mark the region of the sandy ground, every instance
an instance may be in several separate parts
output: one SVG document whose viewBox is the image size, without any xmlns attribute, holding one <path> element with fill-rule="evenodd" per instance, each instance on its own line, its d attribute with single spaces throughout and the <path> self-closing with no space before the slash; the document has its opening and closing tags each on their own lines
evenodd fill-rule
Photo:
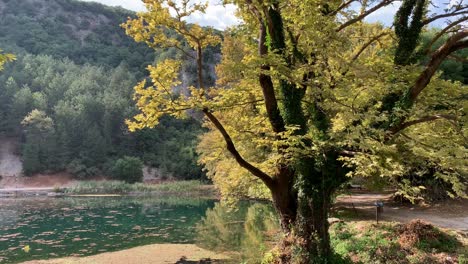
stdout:
<svg viewBox="0 0 468 264">
<path fill-rule="evenodd" d="M 24 176 L 22 172 L 22 163 L 21 158 L 19 155 L 18 138 L 6 137 L 0 134 L 0 189 L 23 188 L 52 188 L 56 186 L 61 187 L 71 186 L 75 181 L 71 175 L 67 173 L 43 174 L 39 174 L 29 177 Z M 96 177 L 97 181 L 103 177 Z"/>
<path fill-rule="evenodd" d="M 20 157 L 16 155 L 17 149 L 17 139 L 11 138 L 0 137 L 0 176 L 6 177 L 11 176 L 20 176 L 22 173 L 22 163 Z"/>
<path fill-rule="evenodd" d="M 66 186 L 74 182 L 70 174 L 62 173 L 48 175 L 37 174 L 32 177 L 26 177 L 22 175 L 22 162 L 20 156 L 18 154 L 18 138 L 11 138 L 0 135 L 0 188 L 38 188 L 45 187 L 52 188 L 55 186 Z"/>
<path fill-rule="evenodd" d="M 354 193 L 350 195 L 343 195 L 338 197 L 335 207 L 345 207 L 349 209 L 355 208 L 358 213 L 362 213 L 370 219 L 375 219 L 375 208 L 374 203 L 377 201 L 384 201 L 384 210 L 382 214 L 382 220 L 395 221 L 406 223 L 414 219 L 421 219 L 440 227 L 454 229 L 468 234 L 468 200 L 454 200 L 428 206 L 411 205 L 398 203 L 391 200 L 391 194 Z"/>
<path fill-rule="evenodd" d="M 188 263 L 198 263 L 202 260 L 210 259 L 210 260 L 219 262 L 228 258 L 225 255 L 217 254 L 200 248 L 192 244 L 155 244 L 151 245 L 142 246 L 120 251 L 104 253 L 92 256 L 77 258 L 64 258 L 47 260 L 31 261 L 25 262 L 22 264 L 124 264 L 145 264 Z"/>
</svg>

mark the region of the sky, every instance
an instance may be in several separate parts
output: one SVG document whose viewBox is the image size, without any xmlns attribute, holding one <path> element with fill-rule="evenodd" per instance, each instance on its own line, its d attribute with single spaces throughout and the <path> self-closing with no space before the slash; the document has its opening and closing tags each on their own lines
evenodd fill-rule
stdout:
<svg viewBox="0 0 468 264">
<path fill-rule="evenodd" d="M 209 0 L 210 4 L 204 15 L 196 14 L 192 15 L 188 22 L 196 22 L 203 26 L 211 26 L 217 29 L 222 30 L 230 26 L 238 24 L 240 22 L 234 15 L 236 7 L 233 5 L 222 6 L 222 0 Z M 145 9 L 143 2 L 139 0 L 81 0 L 83 1 L 94 2 L 98 2 L 106 5 L 113 6 L 120 6 L 126 9 L 137 11 L 144 11 Z"/>
<path fill-rule="evenodd" d="M 222 0 L 210 0 L 210 5 L 204 15 L 197 14 L 192 16 L 188 21 L 191 22 L 196 22 L 203 26 L 210 26 L 222 30 L 228 27 L 239 23 L 240 22 L 234 15 L 236 9 L 234 5 L 230 5 L 224 6 L 221 4 Z M 365 21 L 372 22 L 376 22 L 378 21 L 388 25 L 392 23 L 395 12 L 401 4 L 401 2 L 397 2 L 384 8 L 380 9 L 367 17 Z M 120 6 L 127 9 L 135 11 L 145 11 L 144 3 L 139 0 L 81 0 L 84 1 L 89 1 L 98 2 L 106 5 L 115 6 Z M 441 7 L 446 7 L 449 2 L 452 4 L 461 0 L 436 0 L 435 3 Z M 442 25 L 443 21 L 439 21 L 435 26 L 439 26 Z"/>
</svg>

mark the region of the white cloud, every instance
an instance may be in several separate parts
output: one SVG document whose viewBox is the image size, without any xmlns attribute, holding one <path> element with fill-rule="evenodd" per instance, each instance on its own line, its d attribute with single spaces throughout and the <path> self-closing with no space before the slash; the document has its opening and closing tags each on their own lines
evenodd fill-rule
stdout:
<svg viewBox="0 0 468 264">
<path fill-rule="evenodd" d="M 233 25 L 239 24 L 240 21 L 234 15 L 236 8 L 234 5 L 230 4 L 225 6 L 220 3 L 220 0 L 210 0 L 210 5 L 207 9 L 205 14 L 194 14 L 187 20 L 190 22 L 196 22 L 203 26 L 211 26 L 217 29 L 221 29 L 221 30 Z M 83 0 L 81 1 L 96 2 L 111 6 L 120 6 L 126 9 L 137 11 L 145 11 L 145 6 L 141 0 Z"/>
<path fill-rule="evenodd" d="M 132 10 L 135 11 L 144 11 L 145 9 L 143 2 L 139 0 L 81 0 L 83 1 L 92 2 L 96 2 L 111 6 L 120 6 L 126 9 Z"/>
<path fill-rule="evenodd" d="M 194 14 L 187 20 L 190 22 L 196 22 L 203 26 L 210 26 L 222 30 L 230 26 L 241 23 L 239 19 L 235 17 L 236 6 L 231 4 L 227 5 L 222 5 L 222 0 L 207 0 L 211 3 L 204 14 L 199 14 L 201 13 Z M 389 27 L 393 22 L 394 16 L 398 8 L 401 6 L 401 1 L 396 2 L 378 10 L 368 16 L 365 20 L 369 22 L 380 22 Z M 141 0 L 81 0 L 91 2 L 92 1 L 111 6 L 120 6 L 126 9 L 137 11 L 145 11 L 145 6 Z M 438 7 L 431 6 L 431 13 L 436 12 L 441 12 L 443 9 L 464 0 L 436 0 L 433 3 Z M 432 24 L 432 26 L 441 26 L 443 22 L 442 20 Z"/>
<path fill-rule="evenodd" d="M 198 13 L 191 16 L 188 20 L 190 22 L 196 22 L 203 26 L 211 26 L 218 29 L 224 29 L 230 26 L 236 25 L 242 22 L 234 15 L 236 11 L 236 6 L 232 4 L 224 5 L 217 3 L 220 1 L 211 0 L 208 8 L 207 9 L 205 14 Z"/>
</svg>

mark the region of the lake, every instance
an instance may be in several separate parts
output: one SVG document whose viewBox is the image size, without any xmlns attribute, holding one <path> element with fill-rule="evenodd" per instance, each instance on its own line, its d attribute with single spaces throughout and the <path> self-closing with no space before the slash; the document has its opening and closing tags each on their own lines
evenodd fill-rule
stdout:
<svg viewBox="0 0 468 264">
<path fill-rule="evenodd" d="M 0 263 L 14 263 L 36 259 L 44 259 L 69 256 L 86 256 L 111 251 L 115 251 L 148 244 L 196 244 L 204 248 L 220 252 L 238 252 L 235 257 L 241 259 L 258 259 L 259 250 L 267 250 L 267 244 L 275 234 L 277 222 L 270 204 L 242 202 L 235 207 L 225 206 L 214 200 L 189 197 L 123 197 L 85 197 L 39 198 L 0 198 Z M 254 245 L 256 252 L 250 252 Z"/>
</svg>

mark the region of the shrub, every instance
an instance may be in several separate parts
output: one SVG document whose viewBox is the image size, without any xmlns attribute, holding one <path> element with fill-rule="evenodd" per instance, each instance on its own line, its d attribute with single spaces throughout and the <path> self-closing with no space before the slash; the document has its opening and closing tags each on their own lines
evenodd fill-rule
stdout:
<svg viewBox="0 0 468 264">
<path fill-rule="evenodd" d="M 452 253 L 456 251 L 461 245 L 459 241 L 452 235 L 443 232 L 429 223 L 417 219 L 405 224 L 401 224 L 399 227 L 399 242 L 404 248 L 408 248 L 410 249 L 416 247 L 421 250 L 429 252 L 447 252 Z"/>
<path fill-rule="evenodd" d="M 141 160 L 136 157 L 132 157 L 126 156 L 117 160 L 114 165 L 112 169 L 112 176 L 116 179 L 124 181 L 130 183 L 141 182 L 143 179 L 143 164 Z"/>
<path fill-rule="evenodd" d="M 65 189 L 66 192 L 72 194 L 118 194 L 139 193 L 143 193 L 148 194 L 152 193 L 159 194 L 185 194 L 198 195 L 202 190 L 204 195 L 210 195 L 210 190 L 203 189 L 199 181 L 192 180 L 192 181 L 169 182 L 158 184 L 151 184 L 139 183 L 131 184 L 120 181 L 80 181 L 70 187 Z"/>
<path fill-rule="evenodd" d="M 94 176 L 102 174 L 99 168 L 93 166 L 89 167 L 88 167 L 84 164 L 82 160 L 78 159 L 74 159 L 69 163 L 66 170 L 78 179 L 83 180 Z"/>
</svg>

